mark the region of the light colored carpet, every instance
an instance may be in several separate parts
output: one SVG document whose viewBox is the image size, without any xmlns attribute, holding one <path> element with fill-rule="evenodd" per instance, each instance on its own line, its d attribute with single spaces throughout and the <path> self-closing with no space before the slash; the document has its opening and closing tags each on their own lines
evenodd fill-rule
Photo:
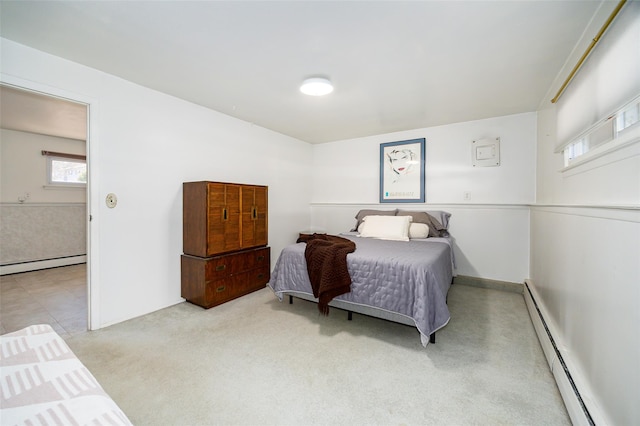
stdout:
<svg viewBox="0 0 640 426">
<path fill-rule="evenodd" d="M 116 402 L 136 425 L 458 425 L 562 425 L 570 422 L 528 316 L 522 295 L 455 284 L 449 294 L 451 322 L 437 334 L 437 343 L 424 348 L 414 328 L 356 314 L 348 322 L 346 312 L 332 308 L 329 317 L 320 317 L 315 304 L 297 299 L 290 306 L 286 300 L 280 303 L 269 288 L 208 310 L 185 303 L 97 331 L 71 337 L 67 342 Z"/>
</svg>

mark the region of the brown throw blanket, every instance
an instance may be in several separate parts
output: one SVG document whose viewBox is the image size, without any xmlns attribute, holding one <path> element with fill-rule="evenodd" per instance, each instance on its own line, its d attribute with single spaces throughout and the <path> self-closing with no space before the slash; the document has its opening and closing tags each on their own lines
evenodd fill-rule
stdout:
<svg viewBox="0 0 640 426">
<path fill-rule="evenodd" d="M 309 276 L 314 296 L 319 299 L 318 308 L 323 315 L 328 315 L 329 311 L 328 303 L 336 296 L 350 292 L 351 279 L 347 266 L 347 254 L 356 251 L 356 244 L 352 241 L 338 236 L 322 234 L 315 234 L 301 237 L 297 242 L 306 242 L 305 257 Z"/>
</svg>

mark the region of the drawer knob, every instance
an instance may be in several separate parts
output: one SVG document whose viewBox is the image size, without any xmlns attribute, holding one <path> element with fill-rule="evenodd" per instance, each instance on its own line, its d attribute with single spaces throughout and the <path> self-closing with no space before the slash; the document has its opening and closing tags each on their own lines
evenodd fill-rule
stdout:
<svg viewBox="0 0 640 426">
<path fill-rule="evenodd" d="M 257 257 L 258 262 L 259 261 L 263 261 L 265 257 L 263 256 L 265 255 L 261 255 Z"/>
<path fill-rule="evenodd" d="M 219 293 L 225 291 L 226 287 L 227 286 L 221 286 L 217 288 L 216 291 L 217 292 Z"/>
<path fill-rule="evenodd" d="M 261 279 L 265 276 L 263 275 L 265 274 L 261 273 L 257 275 L 258 279 Z"/>
<path fill-rule="evenodd" d="M 226 269 L 226 265 L 224 264 L 220 265 L 217 265 L 216 267 L 216 271 L 222 271 Z"/>
</svg>

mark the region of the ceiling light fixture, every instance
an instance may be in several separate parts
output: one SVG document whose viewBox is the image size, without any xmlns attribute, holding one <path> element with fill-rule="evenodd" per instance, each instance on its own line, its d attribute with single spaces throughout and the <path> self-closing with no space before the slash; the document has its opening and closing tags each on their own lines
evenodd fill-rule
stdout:
<svg viewBox="0 0 640 426">
<path fill-rule="evenodd" d="M 305 80 L 300 88 L 300 91 L 305 94 L 313 96 L 322 96 L 330 93 L 333 91 L 333 87 L 331 83 L 328 79 L 319 77 L 315 77 L 313 78 L 309 78 Z"/>
</svg>

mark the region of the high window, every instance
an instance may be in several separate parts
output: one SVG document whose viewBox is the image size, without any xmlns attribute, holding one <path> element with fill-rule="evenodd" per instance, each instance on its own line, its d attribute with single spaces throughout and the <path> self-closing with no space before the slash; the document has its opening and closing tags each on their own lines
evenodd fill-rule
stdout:
<svg viewBox="0 0 640 426">
<path fill-rule="evenodd" d="M 47 169 L 48 185 L 53 186 L 67 186 L 71 187 L 86 186 L 87 180 L 87 171 L 86 156 L 82 155 L 60 153 L 47 151 L 42 151 L 42 154 L 46 156 L 47 160 Z"/>
<path fill-rule="evenodd" d="M 616 147 L 637 141 L 640 136 L 640 99 L 639 97 L 606 119 L 592 127 L 587 131 L 572 141 L 563 149 L 564 159 L 564 166 L 568 167 L 577 162 L 593 156 L 598 153 L 604 153 Z M 587 152 L 592 154 L 587 156 Z"/>
</svg>

